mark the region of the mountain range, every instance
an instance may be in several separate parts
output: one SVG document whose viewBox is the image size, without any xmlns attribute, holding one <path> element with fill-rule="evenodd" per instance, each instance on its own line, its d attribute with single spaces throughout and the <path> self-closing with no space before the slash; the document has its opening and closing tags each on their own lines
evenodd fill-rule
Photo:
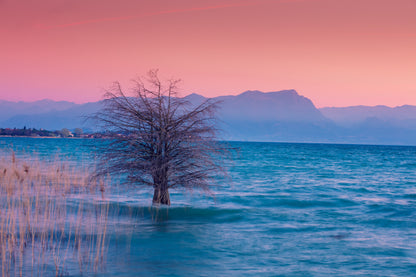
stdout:
<svg viewBox="0 0 416 277">
<path fill-rule="evenodd" d="M 398 145 L 416 145 L 416 106 L 407 105 L 393 108 L 385 106 L 357 106 L 337 108 L 332 107 L 317 109 L 311 100 L 299 94 L 293 89 L 273 92 L 247 91 L 235 96 L 221 96 L 213 99 L 220 101 L 218 112 L 219 126 L 221 133 L 221 139 L 228 140 L 251 141 L 300 142 L 331 143 L 381 144 Z M 86 131 L 97 131 L 94 123 L 85 119 L 91 114 L 99 110 L 102 105 L 102 101 L 79 104 L 63 101 L 42 100 L 33 102 L 18 102 L 0 101 L 0 128 L 32 128 L 53 130 L 82 128 Z M 190 103 L 195 105 L 207 99 L 199 94 L 192 94 L 185 97 Z"/>
</svg>

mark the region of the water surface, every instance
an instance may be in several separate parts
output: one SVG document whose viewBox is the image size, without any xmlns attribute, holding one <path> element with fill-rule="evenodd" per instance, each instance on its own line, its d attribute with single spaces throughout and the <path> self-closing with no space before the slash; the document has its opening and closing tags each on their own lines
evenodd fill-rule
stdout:
<svg viewBox="0 0 416 277">
<path fill-rule="evenodd" d="M 239 149 L 232 162 L 227 163 L 231 179 L 214 188 L 214 197 L 204 195 L 198 192 L 186 193 L 180 191 L 171 193 L 172 206 L 155 212 L 151 207 L 151 190 L 141 190 L 135 187 L 116 186 L 105 196 L 111 201 L 108 233 L 110 242 L 102 275 L 113 276 L 292 276 L 416 276 L 416 147 L 347 145 L 231 142 L 231 146 Z M 76 164 L 93 164 L 95 147 L 101 140 L 8 138 L 0 138 L 0 149 L 4 150 L 12 148 L 18 153 L 35 154 L 46 159 L 53 157 L 65 157 Z M 68 275 L 79 274 L 68 267 Z"/>
</svg>

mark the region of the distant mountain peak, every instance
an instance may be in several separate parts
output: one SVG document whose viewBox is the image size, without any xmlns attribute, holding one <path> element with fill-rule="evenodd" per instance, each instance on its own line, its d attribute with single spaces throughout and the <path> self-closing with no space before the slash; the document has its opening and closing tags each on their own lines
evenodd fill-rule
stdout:
<svg viewBox="0 0 416 277">
<path fill-rule="evenodd" d="M 64 102 L 69 103 L 68 101 L 57 101 L 49 99 L 45 99 L 47 98 L 39 100 L 35 101 L 32 102 L 36 103 L 47 103 L 45 104 L 52 103 L 60 103 Z"/>
<path fill-rule="evenodd" d="M 257 90 L 248 90 L 236 96 L 257 96 L 261 95 L 266 96 L 272 96 L 289 95 L 287 94 L 299 96 L 298 92 L 297 91 L 293 89 L 288 89 L 290 90 L 283 90 L 277 91 L 265 92 Z"/>
<path fill-rule="evenodd" d="M 184 99 L 187 101 L 196 105 L 200 104 L 206 100 L 207 98 L 201 95 L 194 93 L 188 95 L 183 98 Z"/>
<path fill-rule="evenodd" d="M 187 98 L 198 99 L 196 98 L 203 99 L 207 98 L 201 95 L 196 93 L 191 93 L 193 94 L 190 94 L 184 97 L 185 98 Z"/>
</svg>

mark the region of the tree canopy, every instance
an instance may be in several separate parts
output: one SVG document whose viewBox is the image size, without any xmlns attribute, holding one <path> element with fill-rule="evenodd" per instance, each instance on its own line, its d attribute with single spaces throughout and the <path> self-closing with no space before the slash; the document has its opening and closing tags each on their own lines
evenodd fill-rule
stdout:
<svg viewBox="0 0 416 277">
<path fill-rule="evenodd" d="M 157 70 L 150 70 L 146 77 L 136 79 L 129 95 L 124 92 L 121 85 L 117 82 L 106 92 L 103 109 L 95 114 L 95 118 L 111 134 L 111 140 L 101 151 L 100 160 L 97 172 L 97 176 L 116 174 L 125 176 L 127 182 L 137 185 L 151 186 L 154 190 L 153 203 L 170 205 L 169 189 L 183 188 L 188 189 L 199 188 L 207 191 L 215 181 L 216 177 L 225 173 L 221 165 L 223 156 L 227 152 L 227 148 L 221 143 L 217 141 L 217 133 L 215 115 L 217 103 L 208 99 L 196 105 L 190 103 L 183 98 L 178 97 L 178 86 L 179 80 L 169 80 L 163 83 L 159 79 Z"/>
</svg>

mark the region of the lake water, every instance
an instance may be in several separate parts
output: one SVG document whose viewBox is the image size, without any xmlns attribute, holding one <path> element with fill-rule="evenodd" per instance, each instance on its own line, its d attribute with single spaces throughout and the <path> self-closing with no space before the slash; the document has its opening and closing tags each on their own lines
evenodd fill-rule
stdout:
<svg viewBox="0 0 416 277">
<path fill-rule="evenodd" d="M 231 179 L 220 186 L 213 188 L 214 196 L 204 195 L 196 191 L 192 193 L 171 192 L 172 206 L 154 211 L 151 207 L 152 191 L 130 187 L 117 186 L 105 195 L 110 201 L 110 215 L 107 233 L 109 244 L 105 257 L 104 268 L 96 275 L 103 276 L 416 276 L 416 147 L 312 144 L 230 142 L 231 146 L 239 149 L 233 160 L 227 163 Z M 36 155 L 44 159 L 64 157 L 76 164 L 90 164 L 94 159 L 93 149 L 100 140 L 8 138 L 0 138 L 0 150 L 14 149 L 18 155 Z M 69 266 L 66 271 L 69 276 L 79 274 Z"/>
</svg>

